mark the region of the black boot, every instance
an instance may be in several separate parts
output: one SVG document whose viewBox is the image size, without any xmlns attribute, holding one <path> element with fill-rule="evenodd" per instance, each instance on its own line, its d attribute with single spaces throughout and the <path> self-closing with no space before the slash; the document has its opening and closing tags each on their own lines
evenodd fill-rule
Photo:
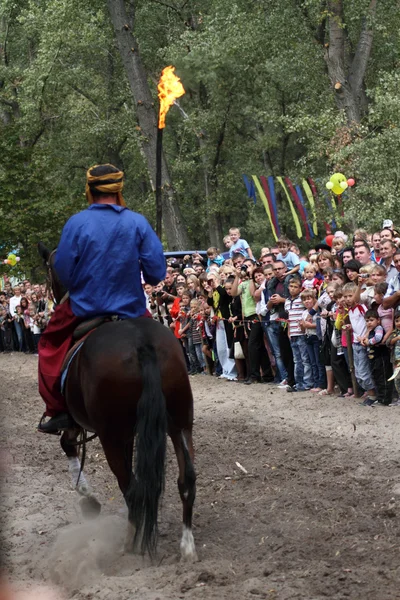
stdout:
<svg viewBox="0 0 400 600">
<path fill-rule="evenodd" d="M 60 431 L 69 429 L 74 427 L 75 423 L 71 416 L 68 413 L 64 412 L 56 415 L 57 416 L 52 417 L 46 422 L 44 422 L 45 415 L 43 416 L 38 426 L 38 431 L 43 433 L 56 434 Z"/>
</svg>

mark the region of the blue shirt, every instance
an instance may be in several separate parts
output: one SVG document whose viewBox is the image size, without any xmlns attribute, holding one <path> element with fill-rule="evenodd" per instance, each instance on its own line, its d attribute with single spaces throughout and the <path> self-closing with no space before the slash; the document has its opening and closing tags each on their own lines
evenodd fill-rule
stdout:
<svg viewBox="0 0 400 600">
<path fill-rule="evenodd" d="M 64 226 L 56 255 L 55 268 L 62 283 L 69 290 L 72 312 L 79 317 L 89 317 L 106 314 L 119 315 L 124 318 L 139 317 L 145 313 L 146 303 L 141 281 L 141 270 L 146 282 L 154 285 L 165 278 L 166 270 L 162 244 L 146 219 L 141 215 L 121 206 L 112 204 L 92 204 L 85 210 L 71 217 Z"/>
<path fill-rule="evenodd" d="M 288 271 L 292 270 L 294 267 L 300 264 L 300 260 L 298 256 L 298 255 L 293 252 L 289 251 L 284 257 L 281 252 L 278 254 L 276 260 L 278 261 L 282 261 L 286 264 Z"/>
<path fill-rule="evenodd" d="M 229 257 L 232 258 L 233 254 L 238 253 L 239 253 L 246 257 L 250 257 L 247 251 L 249 247 L 249 245 L 245 239 L 239 238 L 235 244 L 233 244 L 229 250 Z"/>
<path fill-rule="evenodd" d="M 210 268 L 212 265 L 216 265 L 217 267 L 221 267 L 223 264 L 225 260 L 223 256 L 222 255 L 218 255 L 213 259 L 208 258 L 207 261 L 207 265 L 206 272 L 209 272 Z"/>
</svg>

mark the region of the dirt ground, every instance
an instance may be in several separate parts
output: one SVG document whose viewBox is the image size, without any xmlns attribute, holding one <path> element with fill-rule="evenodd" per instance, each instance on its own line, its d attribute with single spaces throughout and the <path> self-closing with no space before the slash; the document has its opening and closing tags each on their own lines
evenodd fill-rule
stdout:
<svg viewBox="0 0 400 600">
<path fill-rule="evenodd" d="M 335 599 L 392 600 L 400 597 L 400 407 L 361 407 L 356 400 L 314 396 L 309 393 L 288 394 L 271 385 L 246 386 L 199 375 L 191 378 L 195 399 L 195 440 L 198 483 L 193 529 L 200 561 L 190 565 L 179 562 L 181 508 L 176 485 L 177 472 L 173 452 L 169 444 L 167 484 L 160 517 L 160 539 L 156 560 L 121 554 L 126 515 L 122 498 L 97 441 L 93 442 L 88 451 L 86 474 L 103 506 L 101 518 L 84 522 L 70 481 L 67 464 L 57 437 L 38 434 L 34 430 L 43 409 L 36 386 L 37 357 L 14 354 L 0 356 L 0 388 L 4 429 L 1 436 L 5 469 L 2 506 L 4 559 L 11 580 L 29 586 L 34 582 L 56 582 L 66 598 L 111 600 L 242 599 Z M 247 474 L 237 467 L 237 461 L 245 468 Z"/>
</svg>

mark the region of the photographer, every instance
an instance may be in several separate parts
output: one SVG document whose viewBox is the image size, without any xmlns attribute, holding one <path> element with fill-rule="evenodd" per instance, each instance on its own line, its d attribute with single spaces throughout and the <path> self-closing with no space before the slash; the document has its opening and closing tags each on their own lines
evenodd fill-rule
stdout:
<svg viewBox="0 0 400 600">
<path fill-rule="evenodd" d="M 153 319 L 157 320 L 164 325 L 169 326 L 167 310 L 164 305 L 163 296 L 166 302 L 168 295 L 163 292 L 163 282 L 161 282 L 154 287 L 147 284 L 144 286 L 147 297 L 148 303 L 148 308 L 152 315 Z"/>
<path fill-rule="evenodd" d="M 256 311 L 256 301 L 254 297 L 256 290 L 252 276 L 256 266 L 252 259 L 247 259 L 237 266 L 239 261 L 233 260 L 235 267 L 236 275 L 232 287 L 232 296 L 241 296 L 242 312 L 244 323 L 246 341 L 243 343 L 243 350 L 246 358 L 248 378 L 244 383 L 248 384 L 260 382 L 267 383 L 273 379 L 270 362 L 263 341 L 263 334 L 261 322 Z"/>
</svg>

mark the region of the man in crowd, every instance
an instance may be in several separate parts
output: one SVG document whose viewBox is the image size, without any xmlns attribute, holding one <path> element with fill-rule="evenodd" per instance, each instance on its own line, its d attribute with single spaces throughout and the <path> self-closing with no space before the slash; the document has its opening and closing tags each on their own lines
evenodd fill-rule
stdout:
<svg viewBox="0 0 400 600">
<path fill-rule="evenodd" d="M 371 253 L 370 249 L 368 245 L 365 241 L 356 241 L 354 245 L 354 255 L 356 260 L 359 261 L 362 266 L 364 266 L 371 262 Z"/>
<path fill-rule="evenodd" d="M 354 251 L 352 247 L 348 246 L 343 249 L 342 256 L 343 266 L 345 266 L 347 262 L 354 259 Z"/>
<path fill-rule="evenodd" d="M 387 291 L 385 296 L 383 300 L 383 305 L 384 309 L 396 308 L 400 303 L 400 250 L 397 250 L 393 257 L 393 262 L 396 270 L 396 274 L 390 279 Z"/>
<path fill-rule="evenodd" d="M 381 243 L 381 258 L 380 263 L 385 269 L 387 274 L 386 281 L 389 283 L 393 277 L 395 277 L 397 273 L 393 258 L 396 251 L 396 246 L 394 242 L 388 239 L 384 239 Z"/>
<path fill-rule="evenodd" d="M 288 384 L 291 388 L 294 384 L 294 367 L 292 351 L 284 322 L 286 315 L 284 306 L 286 299 L 289 295 L 288 286 L 288 270 L 286 264 L 280 260 L 276 260 L 273 265 L 274 276 L 269 282 L 267 287 L 264 291 L 263 298 L 261 305 L 261 312 L 264 316 L 264 330 L 267 336 L 273 355 L 274 355 L 281 380 L 281 384 L 285 389 Z"/>
<path fill-rule="evenodd" d="M 381 257 L 380 250 L 381 240 L 380 236 L 380 232 L 375 232 L 372 236 L 372 246 L 371 259 L 375 262 L 379 264 L 380 259 Z"/>
</svg>

